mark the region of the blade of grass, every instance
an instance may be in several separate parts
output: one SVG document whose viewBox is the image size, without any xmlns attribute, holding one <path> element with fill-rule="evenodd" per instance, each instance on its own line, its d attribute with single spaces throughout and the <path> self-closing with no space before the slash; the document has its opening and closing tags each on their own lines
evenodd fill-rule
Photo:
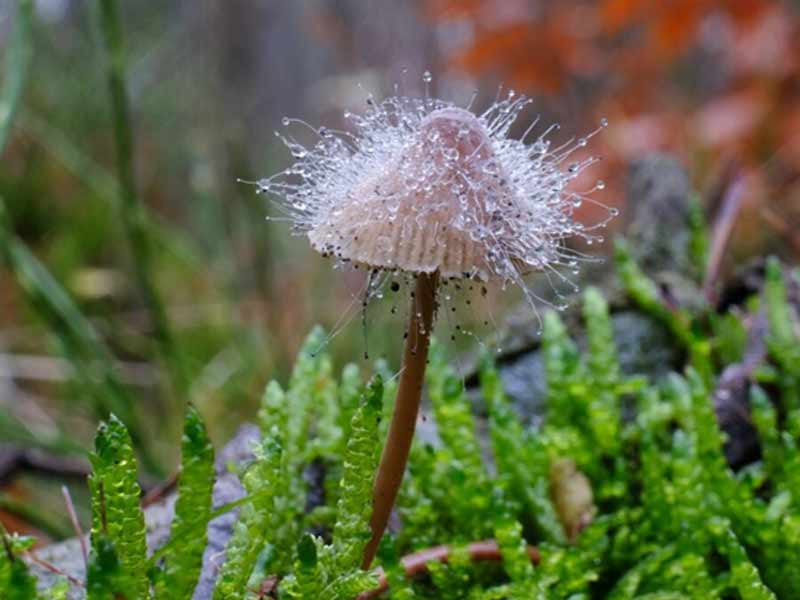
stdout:
<svg viewBox="0 0 800 600">
<path fill-rule="evenodd" d="M 12 123 L 20 101 L 32 55 L 32 48 L 31 37 L 33 4 L 32 0 L 18 0 L 17 5 L 15 23 L 6 57 L 5 79 L 3 89 L 0 95 L 0 153 L 1 155 L 8 140 Z"/>
<path fill-rule="evenodd" d="M 179 351 L 171 330 L 167 315 L 154 281 L 152 238 L 149 229 L 147 211 L 136 193 L 133 163 L 133 139 L 129 104 L 125 79 L 125 55 L 122 30 L 117 2 L 113 0 L 99 0 L 100 27 L 107 56 L 107 77 L 113 120 L 122 222 L 127 236 L 130 247 L 135 277 L 153 322 L 154 335 L 162 358 L 169 369 L 175 392 L 184 400 L 188 389 L 188 383 Z"/>
<path fill-rule="evenodd" d="M 114 412 L 127 423 L 136 442 L 141 442 L 143 427 L 133 409 L 134 400 L 117 375 L 113 357 L 95 328 L 84 316 L 66 291 L 45 267 L 10 230 L 5 206 L 0 198 L 0 255 L 8 266 L 22 290 L 28 305 L 36 312 L 59 343 L 66 358 L 72 363 L 76 376 L 80 382 L 92 395 L 95 413 L 99 418 L 105 418 L 109 412 Z M 158 462 L 149 452 L 146 446 L 139 443 L 144 464 L 155 474 L 162 472 Z"/>
<path fill-rule="evenodd" d="M 35 140 L 47 151 L 68 171 L 89 190 L 111 203 L 115 210 L 119 211 L 121 190 L 116 176 L 96 161 L 70 139 L 68 135 L 34 112 L 28 107 L 22 107 L 16 118 L 17 126 Z M 148 230 L 156 252 L 167 252 L 176 256 L 189 265 L 198 265 L 202 263 L 194 243 L 184 232 L 160 220 L 151 214 L 145 214 L 146 221 L 143 226 Z"/>
</svg>

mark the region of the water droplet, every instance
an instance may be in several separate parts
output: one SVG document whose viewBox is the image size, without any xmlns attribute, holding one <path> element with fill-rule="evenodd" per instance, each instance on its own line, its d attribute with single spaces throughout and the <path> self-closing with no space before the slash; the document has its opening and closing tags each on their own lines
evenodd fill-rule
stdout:
<svg viewBox="0 0 800 600">
<path fill-rule="evenodd" d="M 577 145 L 580 147 L 584 147 L 588 144 L 588 140 L 585 138 L 581 138 L 577 141 Z"/>
<path fill-rule="evenodd" d="M 600 126 L 605 128 L 606 127 L 609 125 L 609 122 L 607 118 L 604 117 L 600 119 Z"/>
<path fill-rule="evenodd" d="M 423 82 L 428 83 L 430 83 L 433 79 L 433 77 L 430 71 L 426 70 L 423 74 L 422 79 L 423 77 Z"/>
<path fill-rule="evenodd" d="M 284 126 L 288 126 L 290 123 L 290 119 L 287 117 L 283 117 L 281 121 L 283 125 Z"/>
<path fill-rule="evenodd" d="M 601 190 L 605 189 L 605 182 L 602 180 L 598 180 L 596 183 L 596 188 L 597 190 Z"/>
</svg>

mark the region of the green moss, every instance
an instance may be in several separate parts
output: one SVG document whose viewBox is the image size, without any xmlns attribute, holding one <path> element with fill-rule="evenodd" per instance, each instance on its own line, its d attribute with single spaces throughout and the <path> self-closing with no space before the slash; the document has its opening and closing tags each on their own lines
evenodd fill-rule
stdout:
<svg viewBox="0 0 800 600">
<path fill-rule="evenodd" d="M 730 360 L 741 357 L 741 331 L 731 347 L 719 322 L 667 309 L 653 283 L 622 255 L 620 272 L 633 299 L 653 316 L 668 323 L 687 351 L 687 369 L 656 382 L 624 376 L 618 361 L 608 304 L 597 289 L 586 290 L 583 309 L 588 348 L 582 353 L 556 312 L 544 317 L 543 353 L 547 387 L 545 419 L 534 426 L 519 418 L 503 390 L 500 375 L 488 357 L 480 365 L 480 392 L 485 414 L 478 415 L 463 383 L 440 346 L 433 345 L 427 375 L 430 404 L 438 433 L 438 443 L 415 442 L 397 510 L 402 523 L 395 537 L 385 539 L 378 557 L 390 587 L 387 598 L 549 599 L 800 598 L 800 454 L 797 447 L 797 342 L 780 264 L 769 262 L 764 302 L 770 324 L 768 360 L 755 371 L 768 374 L 773 398 L 760 386 L 751 389 L 752 418 L 761 443 L 761 459 L 735 473 L 723 457 L 725 439 L 713 411 L 714 380 Z M 339 381 L 327 356 L 318 352 L 325 335 L 317 329 L 307 339 L 286 389 L 273 382 L 266 387 L 258 419 L 265 437 L 240 475 L 247 491 L 217 584 L 215 598 L 249 598 L 266 577 L 276 579 L 281 598 L 349 599 L 378 585 L 377 574 L 360 570 L 360 557 L 369 534 L 372 483 L 385 431 L 386 404 L 393 400 L 378 375 L 365 388 L 359 369 L 346 366 Z M 94 599 L 122 593 L 146 599 L 152 582 L 158 596 L 188 597 L 196 582 L 210 508 L 213 453 L 197 413 L 190 409 L 186 421 L 182 480 L 172 540 L 149 561 L 144 559 L 144 533 L 133 452 L 126 428 L 113 418 L 100 428 L 93 458 L 94 527 L 88 591 Z M 406 580 L 401 556 L 440 544 L 449 545 L 448 563 L 430 562 L 425 576 Z M 326 471 L 324 503 L 307 516 L 305 470 L 312 461 Z M 21 591 L 31 584 L 23 561 L 6 559 L 0 566 L 0 575 Z M 469 542 L 494 538 L 501 561 L 477 562 L 470 555 Z M 635 399 L 633 414 L 626 418 L 622 403 Z M 537 564 L 531 563 L 528 546 L 536 546 Z M 391 379 L 391 373 L 383 364 L 377 369 Z"/>
</svg>

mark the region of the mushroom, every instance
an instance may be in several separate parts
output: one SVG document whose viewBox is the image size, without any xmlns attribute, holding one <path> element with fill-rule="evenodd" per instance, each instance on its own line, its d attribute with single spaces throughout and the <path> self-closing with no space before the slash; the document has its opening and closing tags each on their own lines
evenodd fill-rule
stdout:
<svg viewBox="0 0 800 600">
<path fill-rule="evenodd" d="M 533 124 L 520 141 L 508 137 L 509 128 L 529 101 L 511 92 L 480 115 L 441 100 L 391 97 L 378 104 L 370 97 L 365 115 L 345 114 L 355 127 L 355 134 L 316 129 L 319 140 L 309 149 L 289 137 L 281 136 L 297 160 L 291 168 L 258 182 L 258 191 L 274 194 L 297 232 L 306 235 L 315 251 L 375 271 L 403 272 L 415 279 L 396 404 L 375 482 L 371 523 L 372 537 L 365 548 L 362 567 L 369 568 L 385 529 L 403 477 L 419 411 L 428 349 L 437 309 L 437 289 L 442 279 L 468 279 L 517 283 L 532 297 L 521 276 L 532 271 L 556 272 L 559 266 L 575 267 L 580 256 L 563 245 L 566 238 L 577 235 L 592 241 L 590 229 L 572 219 L 572 213 L 586 195 L 567 191 L 567 184 L 596 159 L 590 158 L 561 169 L 561 164 L 591 136 L 553 150 L 547 137 L 553 126 L 527 146 L 524 142 Z"/>
</svg>

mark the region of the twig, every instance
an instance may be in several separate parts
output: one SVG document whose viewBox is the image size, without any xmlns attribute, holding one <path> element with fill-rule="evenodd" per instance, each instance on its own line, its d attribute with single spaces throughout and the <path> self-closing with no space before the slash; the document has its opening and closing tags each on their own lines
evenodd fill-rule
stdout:
<svg viewBox="0 0 800 600">
<path fill-rule="evenodd" d="M 450 546 L 443 545 L 425 549 L 403 557 L 401 561 L 406 577 L 410 578 L 426 571 L 428 563 L 434 561 L 447 562 L 452 552 Z M 469 544 L 467 548 L 470 559 L 475 562 L 486 561 L 502 561 L 502 556 L 500 550 L 495 540 L 490 539 Z M 375 570 L 379 578 L 379 586 L 373 590 L 360 594 L 357 600 L 366 600 L 377 597 L 388 589 L 388 580 L 382 568 Z M 527 551 L 532 563 L 538 564 L 540 560 L 540 554 L 537 548 L 533 546 L 528 546 Z"/>
<path fill-rule="evenodd" d="M 90 471 L 88 461 L 73 457 L 61 456 L 31 448 L 23 448 L 7 447 L 0 449 L 0 481 L 6 480 L 19 470 L 28 469 L 57 475 L 61 477 L 86 477 Z"/>
<path fill-rule="evenodd" d="M 62 493 L 70 519 L 80 544 L 86 571 L 88 574 L 88 550 L 85 538 L 81 529 L 70 493 L 66 485 L 62 485 Z"/>
<path fill-rule="evenodd" d="M 717 294 L 716 285 L 721 269 L 722 260 L 742 204 L 745 188 L 746 177 L 742 175 L 735 175 L 723 194 L 721 200 L 721 205 L 714 221 L 712 232 L 710 249 L 703 287 L 704 295 L 710 304 L 715 304 Z"/>
<path fill-rule="evenodd" d="M 65 577 L 73 584 L 85 588 L 85 584 L 76 578 L 70 575 L 54 565 L 37 557 L 31 549 L 25 553 L 31 561 L 39 565 L 49 571 Z M 8 534 L 1 521 L 0 523 L 0 537 L 2 541 L 5 553 L 10 561 L 17 560 L 10 543 L 8 539 Z"/>
<path fill-rule="evenodd" d="M 141 504 L 143 508 L 151 505 L 159 500 L 175 488 L 178 481 L 179 473 L 175 472 L 162 482 L 158 483 L 148 490 L 142 499 Z"/>
<path fill-rule="evenodd" d="M 12 378 L 17 379 L 50 382 L 61 382 L 70 381 L 75 378 L 75 364 L 59 357 L 18 354 L 0 354 L 0 363 L 7 367 L 0 372 L 0 378 Z M 158 370 L 149 364 L 142 362 L 126 362 L 114 361 L 113 368 L 118 372 L 120 382 L 130 385 L 145 386 L 154 386 L 159 382 Z"/>
<path fill-rule="evenodd" d="M 32 562 L 53 573 L 66 578 L 74 585 L 80 587 L 85 587 L 85 583 L 56 566 L 36 556 L 33 551 L 29 551 L 25 554 Z"/>
<path fill-rule="evenodd" d="M 787 220 L 768 206 L 761 208 L 761 215 L 769 226 L 771 226 L 792 248 L 796 253 L 800 253 L 800 237 L 791 222 Z"/>
</svg>

